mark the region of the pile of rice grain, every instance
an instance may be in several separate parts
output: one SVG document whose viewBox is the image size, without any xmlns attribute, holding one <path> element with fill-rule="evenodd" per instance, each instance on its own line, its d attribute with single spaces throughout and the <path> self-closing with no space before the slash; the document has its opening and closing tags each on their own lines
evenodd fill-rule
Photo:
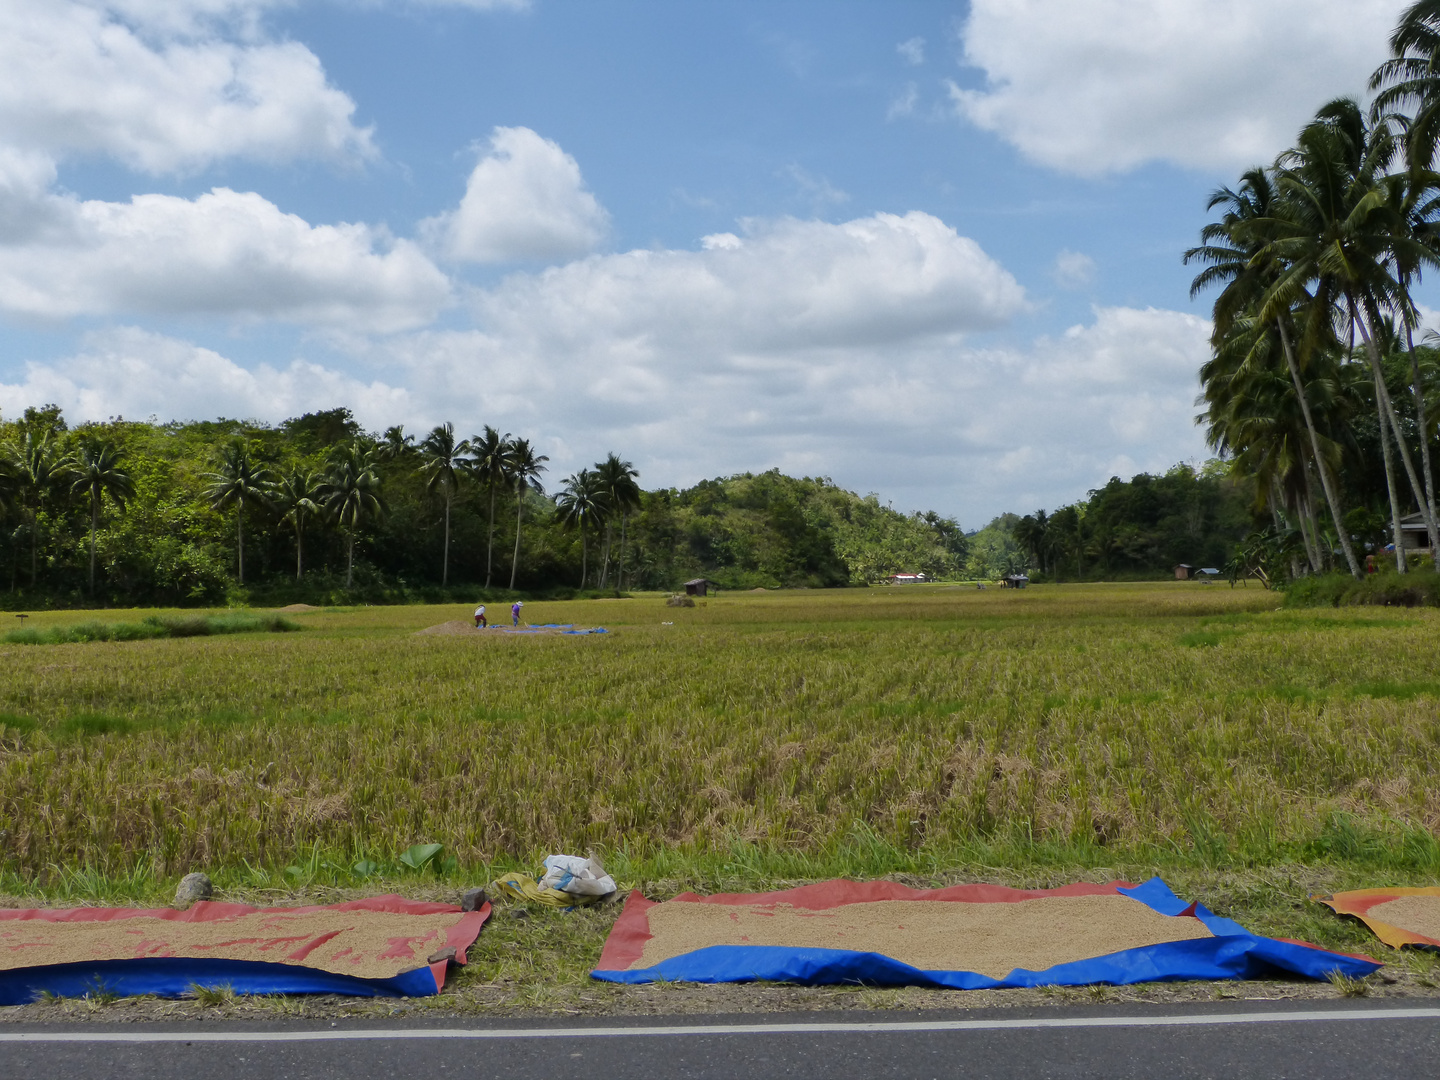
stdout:
<svg viewBox="0 0 1440 1080">
<path fill-rule="evenodd" d="M 1397 898 L 1371 907 L 1366 913 L 1366 917 L 1430 939 L 1440 941 L 1440 896 L 1428 895 L 1414 895 Z"/>
<path fill-rule="evenodd" d="M 856 903 L 820 910 L 797 908 L 788 904 L 740 905 L 671 901 L 655 905 L 646 911 L 651 936 L 634 968 L 646 968 L 675 956 L 715 945 L 757 945 L 838 949 L 878 953 L 924 971 L 972 971 L 997 979 L 1016 969 L 1039 971 L 1061 964 L 1160 943 L 1214 936 L 1198 918 L 1166 916 L 1127 896 L 1046 897 L 1014 902 L 890 901 Z"/>
<path fill-rule="evenodd" d="M 303 966 L 361 978 L 389 978 L 424 965 L 428 956 L 445 947 L 448 929 L 465 916 L 462 912 L 421 915 L 361 910 L 284 912 L 271 910 L 207 921 L 192 922 L 144 916 L 101 920 L 54 921 L 30 918 L 0 921 L 0 970 L 55 964 L 164 957 L 205 958 L 267 962 Z"/>
</svg>

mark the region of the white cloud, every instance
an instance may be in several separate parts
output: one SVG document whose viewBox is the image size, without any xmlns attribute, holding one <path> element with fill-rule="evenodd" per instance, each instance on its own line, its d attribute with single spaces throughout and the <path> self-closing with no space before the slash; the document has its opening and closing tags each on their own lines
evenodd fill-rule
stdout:
<svg viewBox="0 0 1440 1080">
<path fill-rule="evenodd" d="M 449 257 L 457 261 L 488 262 L 558 259 L 590 251 L 604 239 L 609 229 L 609 216 L 592 193 L 585 189 L 578 163 L 556 143 L 525 127 L 497 127 L 490 138 L 489 151 L 472 170 L 464 196 L 456 210 L 422 222 L 422 232 Z"/>
<path fill-rule="evenodd" d="M 156 0 L 5 0 L 4 33 L 0 35 L 0 145 L 59 158 L 75 155 L 106 155 L 132 168 L 156 174 L 192 170 L 235 156 L 270 162 L 309 157 L 353 162 L 374 155 L 370 132 L 353 124 L 354 101 L 329 84 L 319 59 L 300 43 L 266 38 L 256 19 L 264 4 L 239 0 L 192 0 L 173 4 Z"/>
<path fill-rule="evenodd" d="M 54 167 L 44 157 L 0 153 L 0 311 L 45 319 L 142 312 L 282 320 L 385 332 L 427 324 L 450 299 L 449 280 L 413 245 L 361 224 L 311 225 L 257 195 L 218 188 L 193 200 L 154 194 L 136 196 L 126 203 L 84 201 L 48 190 Z"/>
<path fill-rule="evenodd" d="M 1094 280 L 1096 269 L 1096 262 L 1087 255 L 1066 249 L 1059 252 L 1056 257 L 1052 269 L 1052 277 L 1060 287 L 1067 289 L 1079 289 L 1090 285 Z"/>
<path fill-rule="evenodd" d="M 906 84 L 904 91 L 892 100 L 887 112 L 887 119 L 892 120 L 913 114 L 918 101 L 919 93 L 917 84 L 913 81 Z"/>
<path fill-rule="evenodd" d="M 1208 324 L 1173 311 L 1099 308 L 1090 323 L 1024 345 L 985 345 L 975 337 L 1025 311 L 1024 292 L 983 250 L 933 217 L 914 213 L 871 217 L 836 225 L 788 220 L 749 224 L 742 234 L 716 234 L 698 251 L 641 251 L 594 257 L 542 272 L 517 274 L 477 298 L 478 329 L 425 331 L 353 342 L 351 354 L 249 371 L 206 349 L 127 329 L 91 338 L 79 356 L 51 365 L 32 364 L 19 384 L 0 388 L 0 408 L 11 416 L 25 405 L 54 400 L 82 416 L 247 414 L 274 421 L 305 411 L 347 404 L 373 430 L 399 421 L 416 430 L 450 418 L 466 433 L 488 422 L 538 439 L 557 477 L 615 448 L 637 463 L 647 486 L 692 483 L 701 477 L 775 466 L 797 474 L 825 474 L 854 489 L 879 491 L 901 508 L 937 508 L 976 526 L 1003 509 L 1028 511 L 1069 501 L 1130 466 L 1154 470 L 1203 454 L 1203 440 L 1192 422 L 1196 372 L 1207 353 Z M 370 373 L 363 379 L 341 373 L 359 367 Z"/>
<path fill-rule="evenodd" d="M 1085 0 L 974 0 L 962 31 L 965 61 L 986 73 L 983 90 L 950 88 L 956 111 L 983 129 L 993 131 L 1037 162 L 1081 175 L 1122 171 L 1155 159 L 1203 169 L 1237 169 L 1272 159 L 1325 100 L 1344 94 L 1362 94 L 1368 75 L 1387 54 L 1387 40 L 1407 0 Z"/>
<path fill-rule="evenodd" d="M 923 37 L 915 36 L 896 45 L 896 51 L 905 63 L 912 66 L 918 66 L 924 64 L 924 53 L 925 41 Z"/>
<path fill-rule="evenodd" d="M 848 201 L 850 197 L 848 193 L 834 186 L 825 177 L 813 175 L 796 163 L 792 163 L 780 171 L 780 175 L 793 180 L 800 198 L 812 206 L 816 212 L 821 212 L 828 208 L 840 205 Z"/>
<path fill-rule="evenodd" d="M 361 421 L 378 427 L 386 417 L 408 414 L 414 407 L 407 391 L 377 381 L 365 382 L 315 364 L 296 359 L 282 369 L 263 364 L 251 372 L 212 350 L 132 327 L 121 327 L 87 335 L 80 353 L 52 365 L 28 364 L 23 382 L 0 385 L 0 415 L 16 416 L 28 405 L 51 402 L 61 405 L 72 420 L 101 420 L 118 414 L 137 419 L 153 414 L 163 420 L 210 419 L 219 417 L 283 419 L 318 407 L 315 402 L 348 404 Z"/>
</svg>

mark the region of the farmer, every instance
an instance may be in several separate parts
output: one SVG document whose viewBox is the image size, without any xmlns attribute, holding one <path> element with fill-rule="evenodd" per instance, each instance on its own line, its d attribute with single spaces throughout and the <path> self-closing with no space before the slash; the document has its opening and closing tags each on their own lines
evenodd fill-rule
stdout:
<svg viewBox="0 0 1440 1080">
<path fill-rule="evenodd" d="M 477 629 L 489 626 L 486 617 L 486 607 L 482 604 L 474 612 L 475 626 Z"/>
<path fill-rule="evenodd" d="M 512 627 L 518 627 L 521 610 L 523 606 L 523 602 L 518 600 L 511 606 L 512 620 Z"/>
</svg>

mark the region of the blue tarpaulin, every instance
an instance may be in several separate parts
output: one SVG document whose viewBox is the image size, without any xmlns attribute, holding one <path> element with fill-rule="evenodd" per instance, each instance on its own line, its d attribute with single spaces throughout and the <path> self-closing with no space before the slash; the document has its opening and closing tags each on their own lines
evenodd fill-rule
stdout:
<svg viewBox="0 0 1440 1080">
<path fill-rule="evenodd" d="M 774 981 L 813 985 L 855 983 L 973 989 L 1098 984 L 1121 985 L 1153 981 L 1254 979 L 1289 974 L 1324 980 L 1333 971 L 1359 979 L 1383 966 L 1370 958 L 1335 953 L 1304 944 L 1252 934 L 1236 922 L 1216 916 L 1199 904 L 1186 904 L 1158 877 L 1138 886 L 1117 885 L 1115 891 L 1168 916 L 1195 915 L 1216 936 L 1145 946 L 1034 971 L 1017 969 L 998 979 L 973 972 L 921 970 L 880 954 L 833 949 L 743 945 L 710 946 L 667 959 L 648 968 L 605 967 L 605 958 L 591 976 L 597 980 L 635 984 L 663 981 L 722 982 Z"/>
</svg>

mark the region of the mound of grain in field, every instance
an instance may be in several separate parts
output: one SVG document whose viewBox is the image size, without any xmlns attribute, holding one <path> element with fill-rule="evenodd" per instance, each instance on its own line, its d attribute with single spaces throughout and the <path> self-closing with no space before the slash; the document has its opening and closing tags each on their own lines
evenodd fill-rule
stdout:
<svg viewBox="0 0 1440 1080">
<path fill-rule="evenodd" d="M 324 609 L 319 607 L 302 603 L 296 603 L 275 610 L 280 614 L 298 614 L 320 611 Z"/>
<path fill-rule="evenodd" d="M 240 908 L 235 914 L 210 919 L 211 911 L 231 906 L 201 903 L 194 908 L 199 917 L 191 920 L 138 913 L 120 918 L 61 920 L 18 918 L 0 920 L 0 970 L 59 964 L 169 957 L 257 961 L 308 967 L 360 978 L 391 978 L 426 964 L 429 956 L 447 946 L 448 931 L 467 916 L 461 911 L 423 914 L 325 908 L 256 910 Z"/>
<path fill-rule="evenodd" d="M 878 953 L 924 971 L 971 971 L 998 979 L 1019 968 L 1037 972 L 1057 965 L 1160 943 L 1213 936 L 1199 919 L 1166 916 L 1127 896 L 1048 897 L 1012 902 L 981 903 L 895 900 L 855 903 L 819 910 L 799 908 L 787 904 L 739 905 L 670 901 L 648 909 L 650 936 L 635 967 L 648 967 L 675 956 L 715 945 L 754 945 L 836 949 Z"/>
<path fill-rule="evenodd" d="M 478 632 L 473 622 L 463 620 L 453 620 L 416 631 L 417 635 L 472 635 Z"/>
<path fill-rule="evenodd" d="M 1440 942 L 1440 896 L 1428 895 L 1403 896 L 1372 907 L 1366 912 L 1366 918 L 1377 920 L 1413 934 Z"/>
</svg>

